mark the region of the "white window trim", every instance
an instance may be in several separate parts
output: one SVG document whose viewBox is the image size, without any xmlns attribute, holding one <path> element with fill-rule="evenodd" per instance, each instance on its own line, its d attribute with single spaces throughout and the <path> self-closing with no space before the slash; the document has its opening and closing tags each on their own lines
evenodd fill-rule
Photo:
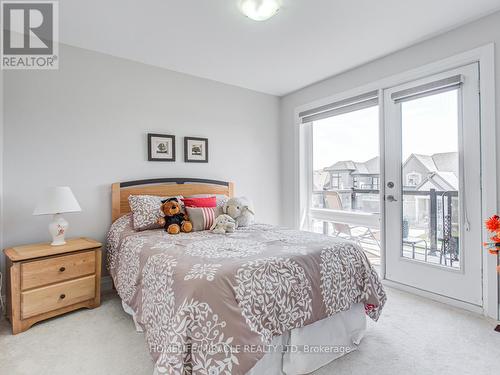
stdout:
<svg viewBox="0 0 500 375">
<path fill-rule="evenodd" d="M 478 61 L 480 68 L 481 132 L 481 152 L 482 164 L 481 168 L 482 182 L 482 217 L 483 221 L 498 211 L 497 192 L 496 143 L 495 52 L 494 42 L 466 52 L 399 74 L 350 90 L 297 107 L 294 114 L 295 123 L 294 134 L 295 153 L 294 164 L 294 189 L 295 201 L 299 203 L 294 213 L 296 226 L 300 228 L 305 221 L 310 205 L 312 184 L 310 171 L 312 167 L 312 153 L 308 152 L 311 140 L 311 124 L 302 125 L 298 113 L 327 104 L 375 90 L 379 90 L 379 100 L 380 134 L 383 134 L 384 120 L 384 113 L 383 90 L 407 82 L 473 63 Z M 496 320 L 500 320 L 499 289 L 499 279 L 496 269 L 499 260 L 483 250 L 483 314 Z M 386 278 L 384 264 L 385 259 L 384 248 L 385 240 L 384 230 L 381 234 L 382 277 Z M 380 158 L 384 159 L 384 151 L 383 137 L 380 137 Z M 384 171 L 381 165 L 380 180 L 384 181 Z M 382 198 L 385 194 L 384 186 L 380 186 Z M 381 208 L 381 223 L 384 222 L 384 212 Z M 483 238 L 487 238 L 487 231 L 483 229 Z"/>
</svg>

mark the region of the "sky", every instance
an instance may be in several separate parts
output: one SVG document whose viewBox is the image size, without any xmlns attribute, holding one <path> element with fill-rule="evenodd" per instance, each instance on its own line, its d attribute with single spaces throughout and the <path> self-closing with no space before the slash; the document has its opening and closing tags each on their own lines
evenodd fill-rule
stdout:
<svg viewBox="0 0 500 375">
<path fill-rule="evenodd" d="M 458 91 L 454 90 L 440 94 L 426 97 L 408 102 L 402 103 L 402 118 L 403 130 L 402 134 L 403 142 L 403 158 L 406 159 L 411 153 L 415 153 L 429 155 L 437 153 L 458 151 L 458 100 L 457 95 Z"/>
<path fill-rule="evenodd" d="M 373 107 L 321 120 L 313 123 L 313 165 L 315 170 L 329 166 L 340 160 L 351 160 L 359 162 L 363 162 L 379 155 L 379 131 L 378 106 Z M 416 153 L 429 155 L 441 152 L 458 151 L 457 104 L 457 91 L 455 90 L 402 103 L 402 112 L 403 161 L 412 153 Z"/>
</svg>

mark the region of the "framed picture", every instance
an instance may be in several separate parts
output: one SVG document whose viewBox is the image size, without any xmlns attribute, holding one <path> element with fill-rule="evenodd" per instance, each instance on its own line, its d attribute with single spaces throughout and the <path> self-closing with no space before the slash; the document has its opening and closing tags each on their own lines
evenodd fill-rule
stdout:
<svg viewBox="0 0 500 375">
<path fill-rule="evenodd" d="M 174 162 L 176 153 L 175 152 L 175 136 L 171 135 L 155 134 L 148 133 L 148 161 L 165 161 Z"/>
<path fill-rule="evenodd" d="M 184 137 L 184 156 L 185 162 L 189 162 L 208 163 L 208 139 L 206 138 Z"/>
</svg>

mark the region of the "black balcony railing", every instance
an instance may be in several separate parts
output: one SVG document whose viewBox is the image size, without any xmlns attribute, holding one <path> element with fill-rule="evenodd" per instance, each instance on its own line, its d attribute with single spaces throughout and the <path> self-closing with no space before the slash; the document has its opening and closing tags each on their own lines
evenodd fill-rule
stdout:
<svg viewBox="0 0 500 375">
<path fill-rule="evenodd" d="M 455 204 L 453 200 L 458 198 L 458 191 L 440 191 L 435 189 L 431 189 L 427 191 L 403 190 L 403 196 L 428 197 L 428 206 L 427 211 L 429 214 L 426 220 L 428 239 L 430 243 L 430 252 L 445 251 L 444 246 L 453 242 L 456 249 L 448 249 L 448 252 L 458 254 L 458 224 L 459 220 L 458 209 L 459 211 L 458 200 Z M 327 206 L 326 196 L 329 194 L 338 194 L 341 200 L 343 206 L 336 209 L 351 211 L 359 211 L 377 214 L 380 212 L 380 204 L 375 200 L 371 200 L 372 206 L 368 208 L 363 206 L 367 202 L 362 197 L 370 195 L 379 197 L 380 189 L 364 189 L 352 188 L 350 189 L 320 190 L 313 191 L 313 195 L 317 197 L 315 201 L 319 208 L 333 208 Z M 406 223 L 411 226 L 412 223 Z M 440 248 L 437 247 L 440 242 Z M 455 241 L 451 241 L 454 237 Z"/>
</svg>

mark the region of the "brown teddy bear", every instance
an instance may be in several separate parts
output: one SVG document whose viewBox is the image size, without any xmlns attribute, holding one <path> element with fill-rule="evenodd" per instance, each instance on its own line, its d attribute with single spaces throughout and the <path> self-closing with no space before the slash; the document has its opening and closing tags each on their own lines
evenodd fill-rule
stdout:
<svg viewBox="0 0 500 375">
<path fill-rule="evenodd" d="M 189 220 L 187 215 L 181 212 L 181 206 L 177 198 L 172 198 L 162 201 L 162 211 L 165 216 L 158 219 L 158 224 L 165 227 L 165 230 L 170 234 L 177 234 L 182 231 L 188 233 L 192 231 L 192 224 Z"/>
</svg>

